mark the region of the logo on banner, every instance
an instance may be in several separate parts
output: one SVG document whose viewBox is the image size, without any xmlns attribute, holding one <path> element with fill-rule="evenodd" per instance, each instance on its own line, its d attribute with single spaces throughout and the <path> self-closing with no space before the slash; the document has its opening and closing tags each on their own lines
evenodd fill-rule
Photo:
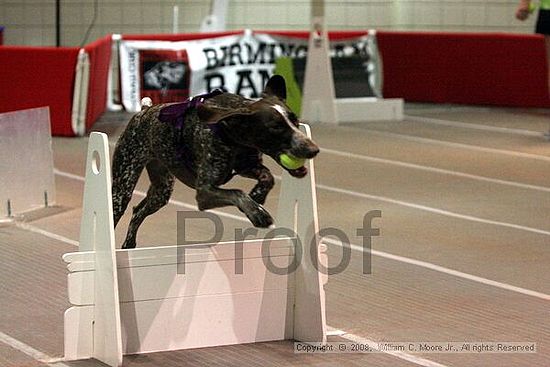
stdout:
<svg viewBox="0 0 550 367">
<path fill-rule="evenodd" d="M 140 53 L 140 70 L 139 75 L 142 75 L 141 90 L 141 96 L 147 96 L 151 98 L 154 104 L 178 101 L 182 101 L 189 97 L 189 82 L 191 70 L 189 66 L 187 54 L 185 50 L 171 51 L 173 50 L 142 50 Z"/>
</svg>

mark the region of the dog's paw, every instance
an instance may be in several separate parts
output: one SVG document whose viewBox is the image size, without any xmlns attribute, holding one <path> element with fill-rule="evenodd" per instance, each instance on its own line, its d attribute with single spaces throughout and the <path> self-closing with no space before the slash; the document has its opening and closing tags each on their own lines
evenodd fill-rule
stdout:
<svg viewBox="0 0 550 367">
<path fill-rule="evenodd" d="M 131 249 L 136 248 L 136 244 L 135 240 L 129 240 L 127 237 L 124 242 L 122 246 L 122 249 Z"/>
<path fill-rule="evenodd" d="M 251 222 L 255 227 L 262 228 L 267 228 L 271 226 L 274 222 L 274 220 L 271 216 L 262 206 L 258 206 L 257 210 L 249 214 L 247 214 L 247 216 Z"/>
</svg>

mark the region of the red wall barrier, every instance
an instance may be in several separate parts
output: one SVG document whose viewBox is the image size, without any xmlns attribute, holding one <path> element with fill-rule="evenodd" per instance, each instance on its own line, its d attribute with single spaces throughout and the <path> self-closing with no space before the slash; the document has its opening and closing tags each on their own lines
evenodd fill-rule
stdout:
<svg viewBox="0 0 550 367">
<path fill-rule="evenodd" d="M 71 125 L 71 113 L 76 62 L 79 48 L 20 47 L 12 46 L 1 46 L 0 51 L 0 112 L 4 112 L 45 106 L 49 106 L 52 130 L 53 135 L 74 136 Z"/>
<path fill-rule="evenodd" d="M 86 130 L 88 131 L 96 120 L 100 117 L 106 109 L 107 99 L 107 92 L 108 74 L 111 56 L 111 35 L 107 35 L 84 47 L 89 56 L 90 66 L 90 72 L 86 116 Z"/>
<path fill-rule="evenodd" d="M 0 112 L 4 112 L 36 107 L 49 106 L 50 112 L 52 135 L 75 136 L 72 126 L 72 112 L 76 65 L 79 48 L 25 47 L 15 47 L 5 46 L 0 48 L 0 103 Z M 108 73 L 111 54 L 111 36 L 108 35 L 84 47 L 89 56 L 90 69 L 86 116 L 86 130 L 90 129 L 93 124 L 106 109 Z"/>
<path fill-rule="evenodd" d="M 379 49 L 383 59 L 384 77 L 384 97 L 401 97 L 408 101 L 446 103 L 479 104 L 524 107 L 550 107 L 550 103 L 547 79 L 548 72 L 543 37 L 535 35 L 439 33 L 378 32 L 377 37 Z"/>
</svg>

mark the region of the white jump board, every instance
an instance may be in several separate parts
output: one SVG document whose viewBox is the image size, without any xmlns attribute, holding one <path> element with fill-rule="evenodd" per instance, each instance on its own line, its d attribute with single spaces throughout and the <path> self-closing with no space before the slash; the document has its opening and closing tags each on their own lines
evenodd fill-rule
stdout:
<svg viewBox="0 0 550 367">
<path fill-rule="evenodd" d="M 123 354 L 130 354 L 264 341 L 289 339 L 293 337 L 294 274 L 278 275 L 269 271 L 264 262 L 269 261 L 278 268 L 287 268 L 294 258 L 293 241 L 287 237 L 271 240 L 269 247 L 268 261 L 261 252 L 262 244 L 260 240 L 245 241 L 243 245 L 243 257 L 235 257 L 235 245 L 232 241 L 211 246 L 199 245 L 183 247 L 170 246 L 117 251 L 117 267 L 121 312 Z M 65 329 L 65 359 L 81 359 L 92 355 L 93 344 L 94 282 L 95 265 L 93 252 L 68 253 L 63 259 L 68 263 L 69 277 L 69 301 L 73 306 L 65 313 L 65 325 L 79 324 L 79 335 L 74 335 L 74 328 Z M 242 260 L 242 274 L 235 274 L 235 261 Z M 181 274 L 184 263 L 185 273 Z"/>
<path fill-rule="evenodd" d="M 370 97 L 362 97 L 358 98 L 341 98 L 335 99 L 336 109 L 339 122 L 357 122 L 374 121 L 397 120 L 403 120 L 403 113 L 404 103 L 402 99 L 386 99 Z"/>
</svg>

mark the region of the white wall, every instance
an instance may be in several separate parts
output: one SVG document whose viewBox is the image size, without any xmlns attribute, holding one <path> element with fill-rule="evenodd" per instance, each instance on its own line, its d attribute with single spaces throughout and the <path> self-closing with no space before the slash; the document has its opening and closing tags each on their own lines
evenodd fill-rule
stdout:
<svg viewBox="0 0 550 367">
<path fill-rule="evenodd" d="M 533 31 L 534 18 L 524 22 L 514 20 L 514 13 L 518 0 L 340 0 L 325 0 L 327 25 L 331 29 L 366 29 L 370 28 L 407 30 L 516 32 L 529 33 Z M 179 22 L 181 32 L 198 32 L 200 21 L 210 10 L 210 0 L 99 0 L 99 9 L 95 26 L 90 35 L 88 42 L 108 33 L 161 33 L 172 32 L 172 9 L 174 5 L 179 5 Z M 0 0 L 0 25 L 5 26 L 4 39 L 5 44 L 36 45 L 55 45 L 55 0 Z M 309 29 L 310 0 L 229 0 L 228 29 Z M 80 45 L 93 16 L 94 0 L 62 0 L 62 45 L 69 46 Z"/>
</svg>

